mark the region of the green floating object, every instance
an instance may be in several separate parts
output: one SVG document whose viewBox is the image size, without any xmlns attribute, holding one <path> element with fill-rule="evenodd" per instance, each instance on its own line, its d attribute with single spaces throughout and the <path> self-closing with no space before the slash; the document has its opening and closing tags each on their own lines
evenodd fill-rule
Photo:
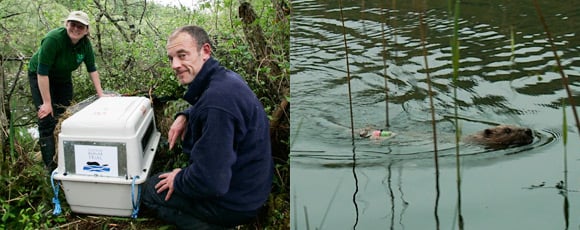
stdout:
<svg viewBox="0 0 580 230">
<path fill-rule="evenodd" d="M 375 130 L 374 132 L 373 130 L 372 136 L 379 137 L 388 137 L 392 135 L 393 133 L 389 131 L 379 130 Z"/>
</svg>

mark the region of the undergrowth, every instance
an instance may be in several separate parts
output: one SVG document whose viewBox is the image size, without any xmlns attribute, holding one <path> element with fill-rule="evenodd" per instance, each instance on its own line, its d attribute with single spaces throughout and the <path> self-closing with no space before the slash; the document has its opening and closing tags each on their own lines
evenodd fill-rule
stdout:
<svg viewBox="0 0 580 230">
<path fill-rule="evenodd" d="M 24 128 L 14 128 L 14 147 L 10 153 L 4 153 L 0 166 L 0 201 L 1 205 L 0 214 L 0 229 L 174 229 L 173 226 L 165 224 L 146 211 L 141 212 L 137 219 L 118 217 L 86 215 L 72 213 L 67 203 L 63 191 L 59 189 L 59 198 L 63 212 L 58 216 L 53 215 L 54 206 L 52 202 L 53 192 L 48 172 L 43 166 L 36 139 Z M 262 214 L 252 223 L 237 227 L 237 229 L 289 229 L 289 219 L 289 167 L 287 163 L 277 163 L 276 167 L 272 192 Z M 174 154 L 175 151 L 169 151 L 166 144 L 161 142 L 152 168 L 156 170 L 168 170 L 174 167 L 183 167 L 187 161 L 182 154 Z"/>
</svg>

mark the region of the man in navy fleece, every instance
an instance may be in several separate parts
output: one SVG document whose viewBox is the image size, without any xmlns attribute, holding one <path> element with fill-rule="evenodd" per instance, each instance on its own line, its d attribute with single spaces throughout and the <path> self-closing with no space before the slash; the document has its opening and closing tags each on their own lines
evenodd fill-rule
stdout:
<svg viewBox="0 0 580 230">
<path fill-rule="evenodd" d="M 176 29 L 170 36 L 167 45 L 167 53 L 172 68 L 181 84 L 188 85 L 184 99 L 192 105 L 186 110 L 177 114 L 168 134 L 169 148 L 173 148 L 176 142 L 181 138 L 183 152 L 189 156 L 189 163 L 187 167 L 154 175 L 147 182 L 143 197 L 144 204 L 156 212 L 158 217 L 177 226 L 181 229 L 217 229 L 234 226 L 249 222 L 254 218 L 267 199 L 271 189 L 273 170 L 269 132 L 269 121 L 262 105 L 243 79 L 237 74 L 221 66 L 211 55 L 211 47 L 208 35 L 202 28 L 195 26 L 187 26 Z"/>
</svg>

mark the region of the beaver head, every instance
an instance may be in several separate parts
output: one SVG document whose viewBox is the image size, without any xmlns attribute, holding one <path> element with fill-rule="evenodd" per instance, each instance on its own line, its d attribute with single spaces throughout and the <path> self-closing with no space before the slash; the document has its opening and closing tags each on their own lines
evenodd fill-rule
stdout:
<svg viewBox="0 0 580 230">
<path fill-rule="evenodd" d="M 469 136 L 465 139 L 466 142 L 471 143 L 484 145 L 490 147 L 497 148 L 513 146 L 519 146 L 528 144 L 532 143 L 533 139 L 533 131 L 528 128 L 524 128 L 512 125 L 499 125 L 476 133 Z"/>
<path fill-rule="evenodd" d="M 370 130 L 368 129 L 363 129 L 359 131 L 359 136 L 365 138 L 370 137 Z"/>
</svg>

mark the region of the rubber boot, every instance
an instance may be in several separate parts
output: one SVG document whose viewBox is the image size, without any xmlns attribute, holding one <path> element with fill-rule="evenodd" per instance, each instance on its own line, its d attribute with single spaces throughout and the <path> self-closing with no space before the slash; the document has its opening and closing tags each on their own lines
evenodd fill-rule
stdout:
<svg viewBox="0 0 580 230">
<path fill-rule="evenodd" d="M 51 137 L 41 137 L 39 140 L 40 148 L 43 160 L 45 167 L 49 172 L 50 174 L 56 167 L 56 163 L 54 162 L 55 148 L 55 142 L 54 137 L 50 136 Z"/>
</svg>

